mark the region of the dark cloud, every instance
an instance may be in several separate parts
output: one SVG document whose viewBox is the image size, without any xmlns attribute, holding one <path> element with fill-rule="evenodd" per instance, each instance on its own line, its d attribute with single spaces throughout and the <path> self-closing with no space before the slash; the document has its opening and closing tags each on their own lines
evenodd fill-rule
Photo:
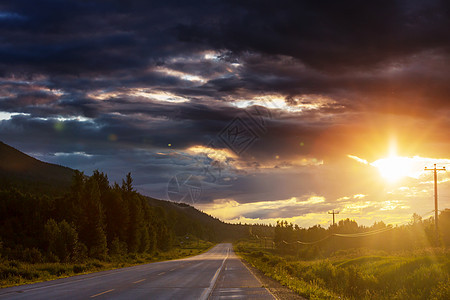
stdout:
<svg viewBox="0 0 450 300">
<path fill-rule="evenodd" d="M 237 118 L 255 135 L 253 142 L 235 157 L 223 174 L 231 178 L 227 184 L 206 179 L 201 201 L 206 203 L 219 198 L 232 198 L 242 203 L 289 198 L 309 194 L 322 194 L 333 199 L 343 196 L 336 192 L 341 181 L 325 191 L 318 178 L 317 162 L 336 163 L 351 150 L 369 153 L 390 131 L 413 138 L 413 151 L 447 155 L 449 148 L 445 133 L 450 129 L 448 97 L 450 92 L 449 49 L 450 6 L 447 1 L 392 0 L 370 1 L 210 1 L 41 1 L 38 6 L 34 1 L 4 1 L 0 6 L 0 112 L 12 113 L 11 118 L 0 121 L 0 139 L 45 160 L 91 171 L 96 168 L 106 171 L 114 181 L 119 181 L 127 171 L 132 171 L 141 190 L 165 199 L 168 180 L 182 171 L 206 177 L 205 168 L 211 167 L 212 159 L 199 163 L 192 153 L 186 156 L 160 156 L 161 151 L 183 151 L 192 146 L 210 144 L 233 151 L 221 137 Z M 332 182 L 336 172 L 324 173 L 320 175 Z M 429 128 L 423 135 L 414 134 L 414 128 Z M 301 159 L 314 162 L 308 166 L 294 164 Z M 357 194 L 358 187 L 349 187 L 346 192 Z M 347 182 L 355 179 L 344 174 Z M 417 146 L 427 139 L 427 146 Z M 384 136 L 368 140 L 379 133 Z"/>
<path fill-rule="evenodd" d="M 5 42 L 1 53 L 2 63 L 17 68 L 35 67 L 34 71 L 51 71 L 75 74 L 88 73 L 94 74 L 124 69 L 142 68 L 175 55 L 202 49 L 226 50 L 238 53 L 233 56 L 238 57 L 247 51 L 272 55 L 283 55 L 296 58 L 310 66 L 327 71 L 337 68 L 364 68 L 431 49 L 444 49 L 448 47 L 448 5 L 443 1 L 388 1 L 323 1 L 316 3 L 309 1 L 244 1 L 216 1 L 180 3 L 168 1 L 161 3 L 157 1 L 142 2 L 110 2 L 46 1 L 37 7 L 28 1 L 17 1 L 2 5 L 5 16 L 21 16 L 21 18 L 2 18 L 4 25 L 3 34 Z"/>
<path fill-rule="evenodd" d="M 180 37 L 188 41 L 200 41 L 208 43 L 219 49 L 223 48 L 235 51 L 252 51 L 274 55 L 281 54 L 297 58 L 311 66 L 326 70 L 353 67 L 357 69 L 425 50 L 431 48 L 448 47 L 448 12 L 447 5 L 442 1 L 430 1 L 425 4 L 421 1 L 346 1 L 342 2 L 328 1 L 317 3 L 310 1 L 265 1 L 256 3 L 251 2 L 230 2 L 227 11 L 212 18 L 204 18 L 202 22 L 193 22 L 187 25 L 179 25 Z"/>
</svg>

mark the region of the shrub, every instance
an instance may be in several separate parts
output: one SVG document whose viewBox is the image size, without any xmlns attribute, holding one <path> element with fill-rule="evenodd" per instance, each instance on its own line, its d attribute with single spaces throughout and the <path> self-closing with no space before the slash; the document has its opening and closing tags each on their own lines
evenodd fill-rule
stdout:
<svg viewBox="0 0 450 300">
<path fill-rule="evenodd" d="M 121 256 L 126 255 L 127 251 L 127 244 L 124 242 L 120 241 L 118 237 L 115 237 L 111 243 L 110 248 L 109 246 L 110 251 L 109 252 L 111 256 Z"/>
<path fill-rule="evenodd" d="M 86 267 L 82 265 L 74 265 L 73 268 L 73 272 L 77 274 L 77 273 L 81 273 L 85 271 L 86 271 Z"/>
<path fill-rule="evenodd" d="M 264 254 L 262 251 L 254 251 L 250 253 L 250 257 L 251 256 L 255 258 L 259 258 L 265 255 Z"/>
<path fill-rule="evenodd" d="M 58 257 L 58 256 L 51 252 L 48 252 L 46 256 L 45 261 L 52 263 L 58 263 L 60 261 Z"/>
<path fill-rule="evenodd" d="M 41 252 L 36 248 L 31 248 L 33 249 L 26 248 L 23 253 L 23 260 L 26 262 L 32 263 L 33 264 L 42 262 L 43 260 Z"/>
<path fill-rule="evenodd" d="M 268 265 L 271 267 L 273 267 L 280 263 L 281 261 L 282 263 L 282 259 L 274 256 L 273 257 L 272 256 L 268 262 Z"/>
<path fill-rule="evenodd" d="M 88 267 L 101 268 L 105 266 L 98 261 L 95 261 L 90 263 L 89 262 Z"/>
<path fill-rule="evenodd" d="M 75 249 L 74 258 L 73 256 L 74 261 L 80 262 L 85 261 L 88 257 L 88 252 L 87 248 L 85 244 L 81 242 L 78 242 L 76 247 Z"/>
<path fill-rule="evenodd" d="M 17 276 L 19 275 L 19 271 L 18 271 L 17 267 L 9 266 L 10 267 L 5 266 L 1 266 L 3 267 L 0 267 L 0 278 L 2 279 L 6 279 L 11 276 L 12 277 Z"/>
<path fill-rule="evenodd" d="M 10 267 L 13 267 L 18 268 L 20 265 L 20 263 L 16 261 L 11 261 L 8 263 Z"/>
<path fill-rule="evenodd" d="M 45 271 L 52 275 L 60 276 L 66 273 L 67 273 L 67 271 L 65 267 L 61 265 L 57 264 L 48 264 L 39 270 L 44 271 Z"/>
<path fill-rule="evenodd" d="M 430 295 L 430 299 L 435 300 L 441 300 L 450 299 L 450 286 L 449 282 L 450 278 L 446 278 L 448 279 L 444 281 L 442 281 L 432 289 Z"/>
</svg>

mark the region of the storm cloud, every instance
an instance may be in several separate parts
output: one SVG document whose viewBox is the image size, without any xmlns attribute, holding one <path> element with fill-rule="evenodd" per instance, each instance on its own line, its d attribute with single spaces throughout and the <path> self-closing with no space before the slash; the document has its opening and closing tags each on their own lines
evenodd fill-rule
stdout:
<svg viewBox="0 0 450 300">
<path fill-rule="evenodd" d="M 407 156 L 446 157 L 449 152 L 450 109 L 448 97 L 450 93 L 450 6 L 448 1 L 390 1 L 151 1 L 4 1 L 0 6 L 0 140 L 41 159 L 90 172 L 95 169 L 107 172 L 112 181 L 119 181 L 130 170 L 140 190 L 151 196 L 168 199 L 167 186 L 173 176 L 186 172 L 198 177 L 203 183 L 201 196 L 196 202 L 206 204 L 222 199 L 232 199 L 242 204 L 263 201 L 280 201 L 294 197 L 306 202 L 312 194 L 325 197 L 325 203 L 296 210 L 280 209 L 276 216 L 263 209 L 242 216 L 248 218 L 290 216 L 329 209 L 337 198 L 358 194 L 358 188 L 373 196 L 377 193 L 372 182 L 349 187 L 344 192 L 338 188 L 358 178 L 356 174 L 339 175 L 350 154 L 374 160 L 385 154 L 388 141 L 395 135 L 404 147 L 401 154 Z M 352 166 L 372 179 L 374 170 Z M 245 132 L 240 144 L 233 144 L 237 132 Z M 318 178 L 327 178 L 327 186 Z"/>
</svg>

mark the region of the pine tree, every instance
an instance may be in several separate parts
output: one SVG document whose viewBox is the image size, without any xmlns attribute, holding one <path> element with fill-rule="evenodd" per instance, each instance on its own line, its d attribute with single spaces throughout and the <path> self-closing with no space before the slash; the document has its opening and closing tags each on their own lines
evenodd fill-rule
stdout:
<svg viewBox="0 0 450 300">
<path fill-rule="evenodd" d="M 103 208 L 100 199 L 100 192 L 98 182 L 91 178 L 85 181 L 83 195 L 81 202 L 81 214 L 78 219 L 79 221 L 78 227 L 79 227 L 80 240 L 87 246 L 89 255 L 98 258 L 102 258 L 106 256 L 107 252 L 107 243 L 105 231 L 104 216 Z"/>
</svg>

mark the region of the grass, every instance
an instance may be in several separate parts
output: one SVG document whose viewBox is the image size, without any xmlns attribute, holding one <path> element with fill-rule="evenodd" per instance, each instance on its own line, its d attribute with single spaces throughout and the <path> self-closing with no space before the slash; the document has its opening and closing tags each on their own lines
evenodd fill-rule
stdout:
<svg viewBox="0 0 450 300">
<path fill-rule="evenodd" d="M 156 252 L 153 254 L 130 254 L 122 256 L 115 256 L 105 261 L 101 261 L 92 259 L 79 263 L 38 263 L 34 264 L 18 261 L 0 260 L 0 288 L 45 281 L 77 275 L 126 267 L 153 262 L 177 259 L 193 256 L 200 254 L 211 248 L 213 244 L 209 242 L 201 242 L 198 244 L 186 245 L 182 248 L 178 247 L 172 249 L 166 252 Z"/>
<path fill-rule="evenodd" d="M 362 251 L 343 251 L 331 257 L 307 261 L 291 256 L 279 255 L 273 250 L 259 248 L 253 243 L 241 241 L 235 245 L 237 253 L 256 268 L 308 299 L 450 299 L 450 251 L 442 249 L 413 251 L 388 255 L 388 253 L 366 254 Z"/>
</svg>

